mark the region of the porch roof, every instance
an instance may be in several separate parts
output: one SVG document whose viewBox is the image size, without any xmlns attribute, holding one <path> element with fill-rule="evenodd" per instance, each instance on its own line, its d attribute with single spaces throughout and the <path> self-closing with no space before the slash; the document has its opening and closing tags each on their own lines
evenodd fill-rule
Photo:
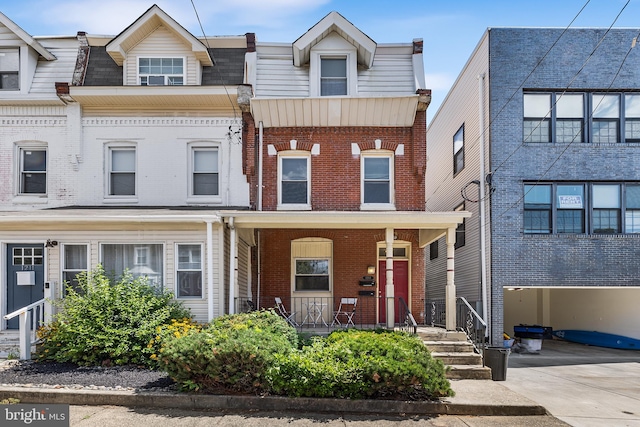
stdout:
<svg viewBox="0 0 640 427">
<path fill-rule="evenodd" d="M 239 229 L 378 229 L 392 228 L 397 229 L 412 229 L 420 231 L 419 245 L 423 247 L 445 235 L 448 229 L 455 228 L 466 218 L 470 217 L 472 213 L 465 211 L 439 212 L 409 211 L 398 212 L 394 211 L 350 211 L 346 212 L 338 211 L 303 211 L 299 212 L 285 211 L 243 211 L 241 212 L 226 212 L 222 213 L 225 222 Z"/>
</svg>

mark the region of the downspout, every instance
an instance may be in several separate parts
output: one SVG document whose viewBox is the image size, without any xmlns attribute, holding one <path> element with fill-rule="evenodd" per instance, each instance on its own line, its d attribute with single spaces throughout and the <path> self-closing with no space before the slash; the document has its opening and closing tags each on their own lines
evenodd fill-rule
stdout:
<svg viewBox="0 0 640 427">
<path fill-rule="evenodd" d="M 259 229 L 257 232 L 257 297 L 255 303 L 256 303 L 256 307 L 260 308 L 261 294 L 261 250 L 260 252 L 261 244 L 261 233 Z"/>
<path fill-rule="evenodd" d="M 258 165 L 258 175 L 257 208 L 258 211 L 262 211 L 263 191 L 263 123 L 261 120 L 259 123 L 259 142 Z"/>
<path fill-rule="evenodd" d="M 488 320 L 487 278 L 486 253 L 486 243 L 485 192 L 486 179 L 485 170 L 485 146 L 484 103 L 485 99 L 484 90 L 485 74 L 483 73 L 478 76 L 479 86 L 479 128 L 480 132 L 479 145 L 480 154 L 479 161 L 479 214 L 480 228 L 481 286 L 482 310 L 482 315 L 483 319 L 487 325 L 485 332 L 485 337 L 490 336 L 490 330 L 491 326 Z"/>
<path fill-rule="evenodd" d="M 230 231 L 230 245 L 229 268 L 229 314 L 235 314 L 235 300 L 236 288 L 238 255 L 237 254 L 237 231 L 234 225 L 234 217 L 229 217 L 228 223 Z"/>
<path fill-rule="evenodd" d="M 213 281 L 213 231 L 212 220 L 206 220 L 207 234 L 207 245 L 206 249 L 207 265 L 207 283 L 208 315 L 208 319 L 211 320 L 214 318 L 214 297 L 213 292 L 214 290 Z"/>
</svg>

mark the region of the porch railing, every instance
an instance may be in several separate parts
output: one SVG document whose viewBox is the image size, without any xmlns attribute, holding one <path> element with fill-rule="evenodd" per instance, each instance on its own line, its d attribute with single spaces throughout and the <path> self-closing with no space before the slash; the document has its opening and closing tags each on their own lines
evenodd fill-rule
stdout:
<svg viewBox="0 0 640 427">
<path fill-rule="evenodd" d="M 467 300 L 463 297 L 456 297 L 456 330 L 465 332 L 474 346 L 477 352 L 481 353 L 486 344 L 486 336 L 487 324 Z M 446 327 L 446 305 L 444 299 L 425 300 L 425 324 L 435 327 Z"/>
<path fill-rule="evenodd" d="M 327 333 L 333 330 L 343 328 L 371 329 L 387 327 L 383 322 L 378 324 L 378 310 L 380 302 L 380 298 L 374 295 L 344 295 L 346 296 L 323 297 L 292 297 L 284 296 L 280 297 L 288 314 L 292 314 L 290 323 L 300 332 L 305 332 L 321 334 Z M 268 296 L 264 295 L 259 301 L 247 298 L 235 298 L 235 313 L 246 312 L 256 309 L 276 309 L 275 296 Z M 396 327 L 414 333 L 417 329 L 417 325 L 406 303 L 400 298 L 396 298 L 394 302 L 397 321 L 395 323 Z M 335 321 L 335 313 L 342 297 L 357 298 L 356 309 L 351 322 L 347 322 L 344 316 L 339 317 L 339 321 Z"/>
<path fill-rule="evenodd" d="M 44 311 L 46 299 L 42 299 L 4 316 L 4 319 L 9 320 L 19 315 L 19 334 L 20 360 L 26 360 L 31 359 L 31 346 L 36 343 L 36 330 L 45 323 L 45 315 Z"/>
</svg>

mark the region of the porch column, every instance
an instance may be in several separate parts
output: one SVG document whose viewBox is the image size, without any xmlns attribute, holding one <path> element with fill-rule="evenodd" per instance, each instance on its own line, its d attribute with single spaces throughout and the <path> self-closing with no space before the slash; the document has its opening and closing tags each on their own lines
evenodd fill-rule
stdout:
<svg viewBox="0 0 640 427">
<path fill-rule="evenodd" d="M 213 226 L 211 220 L 206 220 L 206 250 L 207 282 L 207 311 L 208 309 L 207 317 L 209 321 L 214 318 L 214 298 L 213 291 L 214 293 L 213 278 Z"/>
<path fill-rule="evenodd" d="M 237 252 L 237 231 L 234 225 L 234 218 L 230 217 L 229 221 L 230 235 L 230 245 L 229 268 L 229 314 L 235 314 L 235 302 L 236 290 L 238 253 Z"/>
<path fill-rule="evenodd" d="M 385 289 L 386 297 L 386 327 L 389 329 L 393 329 L 395 325 L 394 296 L 393 256 L 394 228 L 387 228 L 385 240 L 386 242 L 386 285 Z"/>
<path fill-rule="evenodd" d="M 447 255 L 447 281 L 445 293 L 446 325 L 446 330 L 456 330 L 456 289 L 454 279 L 454 261 L 456 233 L 456 228 L 448 228 L 446 237 Z"/>
</svg>

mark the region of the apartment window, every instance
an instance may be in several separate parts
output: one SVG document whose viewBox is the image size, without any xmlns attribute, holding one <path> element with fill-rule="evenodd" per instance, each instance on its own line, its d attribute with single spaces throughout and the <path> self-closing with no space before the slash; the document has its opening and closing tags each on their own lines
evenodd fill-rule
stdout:
<svg viewBox="0 0 640 427">
<path fill-rule="evenodd" d="M 362 204 L 378 205 L 388 205 L 393 203 L 393 172 L 392 155 L 382 154 L 362 155 Z"/>
<path fill-rule="evenodd" d="M 620 212 L 621 208 L 620 201 L 620 185 L 593 185 L 593 233 L 619 233 L 621 229 L 620 224 Z"/>
<path fill-rule="evenodd" d="M 219 195 L 219 167 L 218 152 L 217 148 L 203 148 L 199 147 L 192 149 L 192 195 L 197 196 L 204 196 Z"/>
<path fill-rule="evenodd" d="M 109 190 L 108 194 L 112 196 L 131 196 L 136 194 L 136 152 L 134 148 L 109 148 Z"/>
<path fill-rule="evenodd" d="M 330 291 L 330 275 L 329 273 L 330 259 L 295 259 L 295 278 L 294 282 L 296 291 Z"/>
<path fill-rule="evenodd" d="M 280 165 L 279 172 L 280 177 L 279 182 L 279 205 L 288 208 L 309 208 L 310 204 L 310 157 L 308 153 L 302 156 L 296 155 L 281 155 L 279 158 Z"/>
<path fill-rule="evenodd" d="M 557 198 L 557 229 L 558 233 L 584 233 L 585 230 L 584 225 L 584 185 L 558 185 L 556 190 Z"/>
<path fill-rule="evenodd" d="M 163 245 L 159 244 L 101 244 L 101 261 L 106 273 L 117 279 L 127 271 L 134 277 L 145 277 L 150 285 L 160 288 L 163 283 Z"/>
<path fill-rule="evenodd" d="M 464 167 L 464 126 L 463 124 L 453 137 L 453 158 L 454 166 L 453 164 L 454 175 L 461 171 Z"/>
<path fill-rule="evenodd" d="M 625 142 L 640 142 L 640 94 L 629 94 L 625 96 Z"/>
<path fill-rule="evenodd" d="M 138 70 L 140 85 L 146 86 L 165 85 L 184 85 L 184 58 L 138 58 Z"/>
<path fill-rule="evenodd" d="M 430 255 L 430 260 L 433 260 L 438 258 L 439 254 L 439 250 L 438 241 L 437 241 L 430 243 L 430 249 L 429 247 Z"/>
<path fill-rule="evenodd" d="M 457 225 L 456 232 L 456 240 L 454 246 L 455 250 L 462 247 L 466 245 L 466 218 L 463 218 L 463 222 Z M 462 204 L 457 207 L 453 210 L 458 212 L 466 210 L 464 204 Z"/>
<path fill-rule="evenodd" d="M 538 234 L 551 232 L 551 185 L 540 184 L 524 185 L 524 233 L 534 233 Z"/>
<path fill-rule="evenodd" d="M 597 143 L 615 143 L 619 142 L 618 134 L 620 111 L 620 97 L 616 94 L 612 95 L 606 94 L 593 94 L 592 99 L 592 106 L 593 110 L 592 121 L 592 142 Z"/>
<path fill-rule="evenodd" d="M 334 96 L 347 95 L 348 93 L 347 74 L 347 57 L 321 57 L 320 72 L 320 96 Z"/>
<path fill-rule="evenodd" d="M 19 90 L 19 49 L 0 49 L 0 90 L 11 91 Z"/>
<path fill-rule="evenodd" d="M 626 185 L 625 192 L 625 233 L 640 233 L 640 185 Z"/>
<path fill-rule="evenodd" d="M 523 132 L 524 142 L 551 142 L 550 120 L 551 110 L 551 94 L 524 94 L 524 109 Z"/>
<path fill-rule="evenodd" d="M 583 94 L 570 94 L 566 93 L 556 99 L 556 120 L 555 124 L 556 128 L 555 133 L 557 142 L 569 143 L 576 142 L 583 142 L 584 112 L 584 98 Z"/>
<path fill-rule="evenodd" d="M 179 298 L 192 298 L 190 297 L 202 298 L 203 294 L 202 286 L 203 280 L 202 251 L 202 245 L 198 244 L 177 244 L 177 261 L 176 278 L 177 282 L 176 289 L 176 296 Z"/>
<path fill-rule="evenodd" d="M 19 194 L 47 194 L 47 151 L 43 149 L 20 148 L 20 183 Z"/>
<path fill-rule="evenodd" d="M 63 250 L 63 255 L 62 276 L 64 284 L 62 293 L 66 295 L 67 285 L 77 292 L 79 292 L 78 275 L 84 272 L 85 274 L 88 270 L 88 247 L 84 244 L 65 244 Z"/>
</svg>

